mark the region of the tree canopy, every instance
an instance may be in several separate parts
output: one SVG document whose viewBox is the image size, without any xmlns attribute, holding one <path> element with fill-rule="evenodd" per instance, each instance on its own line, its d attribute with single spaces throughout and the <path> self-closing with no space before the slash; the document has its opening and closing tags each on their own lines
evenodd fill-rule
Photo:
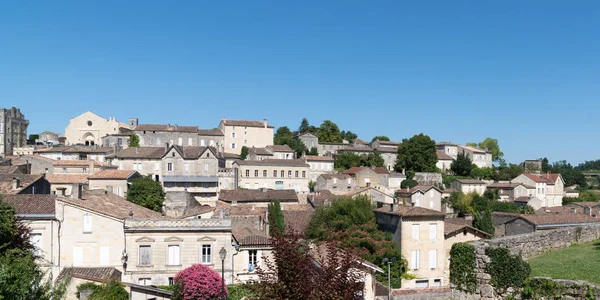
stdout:
<svg viewBox="0 0 600 300">
<path fill-rule="evenodd" d="M 240 158 L 241 160 L 245 160 L 247 157 L 249 153 L 249 148 L 246 146 L 242 146 L 241 151 Z"/>
<path fill-rule="evenodd" d="M 208 266 L 200 264 L 195 264 L 179 272 L 175 277 L 175 287 L 172 299 L 177 300 L 215 299 L 219 299 L 221 294 L 222 280 L 221 275 Z M 227 294 L 227 290 L 225 286 L 225 297 Z"/>
<path fill-rule="evenodd" d="M 336 143 L 342 143 L 342 138 L 341 133 L 339 127 L 333 122 L 329 120 L 325 120 L 317 130 L 317 137 L 319 138 L 319 142 Z"/>
<path fill-rule="evenodd" d="M 285 229 L 285 225 L 284 216 L 281 209 L 280 201 L 276 198 L 273 202 L 269 203 L 267 208 L 268 214 L 269 232 L 270 236 L 275 236 L 279 234 L 283 234 Z"/>
<path fill-rule="evenodd" d="M 133 133 L 130 136 L 128 144 L 128 147 L 140 147 L 140 138 L 137 134 Z"/>
<path fill-rule="evenodd" d="M 452 161 L 451 165 L 451 169 L 453 173 L 457 176 L 470 176 L 472 170 L 474 166 L 469 156 L 463 153 L 459 153 L 454 161 Z"/>
<path fill-rule="evenodd" d="M 357 138 L 358 136 L 354 133 L 350 131 L 341 131 L 340 136 L 341 134 L 342 139 L 348 141 L 349 143 L 353 143 Z"/>
<path fill-rule="evenodd" d="M 501 164 L 504 163 L 504 154 L 500 149 L 497 139 L 492 139 L 494 138 L 487 137 L 486 139 L 478 144 L 478 147 L 482 149 L 486 149 L 492 153 L 492 160 Z"/>
<path fill-rule="evenodd" d="M 382 141 L 390 141 L 389 137 L 382 135 L 380 136 L 376 136 L 372 138 L 371 143 L 377 140 Z"/>
<path fill-rule="evenodd" d="M 160 183 L 152 179 L 150 175 L 140 178 L 134 179 L 131 186 L 128 190 L 127 195 L 127 200 L 152 210 L 159 212 L 161 212 L 164 200 L 165 194 L 163 189 Z"/>
<path fill-rule="evenodd" d="M 305 146 L 299 139 L 295 138 L 293 134 L 287 126 L 282 126 L 284 127 L 279 127 L 276 131 L 274 135 L 274 145 L 287 145 L 295 151 L 296 157 L 301 157 L 307 150 Z"/>
<path fill-rule="evenodd" d="M 398 153 L 395 168 L 396 172 L 401 172 L 403 168 L 407 171 L 416 172 L 436 172 L 437 170 L 436 164 L 437 162 L 435 143 L 430 137 L 421 133 L 412 137 L 409 139 L 404 139 L 398 148 Z"/>
<path fill-rule="evenodd" d="M 335 169 L 341 171 L 354 167 L 366 166 L 367 167 L 383 167 L 385 162 L 383 158 L 380 153 L 376 152 L 368 154 L 357 155 L 351 152 L 343 152 L 338 155 L 334 163 Z"/>
</svg>

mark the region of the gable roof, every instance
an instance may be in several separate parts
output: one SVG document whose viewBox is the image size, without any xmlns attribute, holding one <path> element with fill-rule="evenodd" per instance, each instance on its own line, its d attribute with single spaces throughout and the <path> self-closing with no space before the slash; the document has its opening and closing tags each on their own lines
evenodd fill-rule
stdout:
<svg viewBox="0 0 600 300">
<path fill-rule="evenodd" d="M 390 174 L 388 170 L 384 167 L 377 167 L 373 170 L 378 174 Z"/>
<path fill-rule="evenodd" d="M 444 233 L 446 238 L 455 233 L 460 232 L 466 229 L 474 232 L 475 234 L 483 236 L 485 238 L 491 238 L 492 235 L 475 228 L 472 225 L 472 220 L 466 220 L 462 218 L 444 218 Z"/>
<path fill-rule="evenodd" d="M 566 212 L 550 213 L 531 214 L 525 215 L 520 215 L 520 219 L 521 218 L 536 226 L 562 225 L 571 224 L 579 224 L 596 223 L 600 222 L 600 219 L 588 215 Z"/>
<path fill-rule="evenodd" d="M 236 201 L 239 202 L 271 202 L 277 199 L 281 202 L 298 202 L 298 197 L 295 190 L 270 190 L 265 189 L 261 190 L 221 190 L 219 196 L 219 201 L 230 202 Z"/>
<path fill-rule="evenodd" d="M 45 194 L 19 194 L 17 195 L 7 195 L 3 197 L 0 201 L 8 204 L 14 207 L 16 214 L 21 215 L 55 215 L 55 203 L 57 196 L 53 195 Z"/>
<path fill-rule="evenodd" d="M 80 208 L 85 209 L 119 219 L 124 220 L 128 218 L 160 218 L 162 217 L 161 213 L 156 212 L 136 204 L 112 193 L 109 193 L 104 190 L 94 190 L 88 191 L 84 190 L 83 192 L 82 199 L 78 199 L 63 197 L 59 197 L 58 201 L 66 203 Z M 133 216 L 129 215 L 131 209 Z"/>
<path fill-rule="evenodd" d="M 105 170 L 88 177 L 88 179 L 116 179 L 125 180 L 129 178 L 137 173 L 140 174 L 137 171 L 133 170 Z"/>
<path fill-rule="evenodd" d="M 348 169 L 343 172 L 345 174 L 354 175 L 365 170 L 370 169 L 369 167 L 353 167 L 349 169 Z M 373 172 L 375 172 L 374 170 Z"/>
<path fill-rule="evenodd" d="M 11 166 L 0 166 L 0 174 L 13 174 L 17 172 L 15 171 L 18 171 L 20 167 L 19 165 L 13 165 Z"/>
<path fill-rule="evenodd" d="M 88 174 L 51 174 L 46 177 L 47 180 L 52 184 L 58 184 L 62 183 L 71 184 L 81 183 L 82 184 L 88 182 Z"/>
<path fill-rule="evenodd" d="M 322 206 L 324 205 L 326 201 L 330 203 L 331 203 L 343 197 L 342 195 L 336 195 L 331 192 L 332 191 L 326 190 L 320 190 L 315 192 L 311 195 L 308 195 L 307 199 L 310 203 L 312 207 L 317 207 Z"/>
<path fill-rule="evenodd" d="M 199 131 L 197 126 L 183 126 L 167 124 L 139 124 L 133 129 L 136 131 L 148 131 L 171 132 L 185 132 L 190 133 Z"/>
<path fill-rule="evenodd" d="M 164 145 L 163 147 L 130 147 L 114 154 L 112 157 L 122 159 L 134 158 L 157 159 L 162 159 L 166 152 Z"/>
<path fill-rule="evenodd" d="M 487 186 L 488 189 L 513 189 L 519 186 L 522 186 L 528 189 L 535 189 L 535 187 L 534 187 L 520 183 L 502 182 L 495 182 Z"/>
<path fill-rule="evenodd" d="M 523 175 L 535 182 L 538 183 L 545 183 L 549 185 L 553 185 L 555 184 L 557 179 L 560 178 L 560 174 L 552 173 L 545 174 L 541 174 L 523 173 Z"/>
<path fill-rule="evenodd" d="M 320 156 L 306 155 L 302 157 L 306 159 L 306 161 L 321 161 L 332 162 L 335 160 L 331 157 L 327 156 Z"/>
<path fill-rule="evenodd" d="M 221 130 L 217 129 L 198 129 L 197 132 L 199 136 L 224 136 L 224 134 Z"/>
<path fill-rule="evenodd" d="M 356 144 L 363 145 L 367 145 L 367 143 L 363 140 L 359 138 L 356 138 L 354 142 Z"/>
<path fill-rule="evenodd" d="M 106 282 L 107 280 L 114 279 L 120 280 L 122 272 L 113 267 L 67 267 L 62 270 L 57 278 L 62 278 L 68 274 L 73 277 L 90 281 L 99 282 Z"/>
<path fill-rule="evenodd" d="M 257 148 L 255 147 L 253 147 L 249 149 L 249 153 L 253 153 L 257 155 L 269 156 L 273 156 L 273 155 L 270 151 L 265 148 L 261 147 Z"/>
<path fill-rule="evenodd" d="M 394 207 L 394 211 L 390 211 L 390 205 L 384 205 L 384 206 L 375 210 L 375 212 L 388 214 L 395 215 L 403 217 L 420 217 L 425 216 L 440 217 L 444 217 L 445 215 L 444 213 L 437 211 L 417 206 L 395 205 Z"/>
<path fill-rule="evenodd" d="M 460 145 L 458 147 L 472 152 L 475 153 L 481 154 L 492 153 L 483 149 L 478 148 L 470 146 L 466 146 Z"/>
<path fill-rule="evenodd" d="M 474 179 L 456 179 L 456 181 L 461 183 L 462 184 L 475 184 L 483 185 L 487 184 L 483 181 Z"/>
<path fill-rule="evenodd" d="M 253 127 L 258 127 L 262 128 L 265 127 L 265 122 L 263 121 L 242 120 L 233 120 L 223 119 L 221 122 L 226 126 L 232 126 Z M 267 125 L 267 128 L 273 128 L 275 127 L 271 125 Z"/>
<path fill-rule="evenodd" d="M 269 237 L 264 233 L 260 231 L 251 229 L 247 227 L 239 228 L 232 229 L 233 236 L 240 246 L 266 246 L 271 244 Z"/>
<path fill-rule="evenodd" d="M 327 180 L 335 178 L 338 179 L 343 180 L 351 178 L 353 178 L 351 175 L 343 173 L 338 173 L 334 174 L 322 174 L 318 177 L 322 177 Z"/>
<path fill-rule="evenodd" d="M 94 167 L 98 167 L 98 168 L 110 166 L 108 163 L 94 161 L 92 160 L 58 160 L 53 163 L 53 166 L 74 167 L 86 167 L 90 166 L 90 164 L 94 163 Z"/>
<path fill-rule="evenodd" d="M 401 143 L 402 142 L 390 141 L 376 140 L 379 144 L 387 146 L 399 146 Z"/>
<path fill-rule="evenodd" d="M 164 154 L 166 155 L 172 150 L 170 149 L 175 149 L 183 158 L 184 159 L 197 159 L 204 154 L 207 150 L 212 152 L 214 158 L 217 154 L 217 150 L 213 147 L 185 146 L 174 145 Z"/>
<path fill-rule="evenodd" d="M 294 152 L 294 151 L 290 146 L 286 145 L 269 145 L 265 147 L 272 150 L 272 151 L 279 152 Z"/>
<path fill-rule="evenodd" d="M 438 160 L 453 160 L 455 159 L 451 156 L 443 152 L 438 150 L 436 153 Z"/>
<path fill-rule="evenodd" d="M 15 174 L 0 174 L 0 194 L 17 194 L 36 182 L 44 178 L 44 175 Z M 12 186 L 14 177 L 20 180 L 20 187 L 14 190 L 13 190 Z"/>
<path fill-rule="evenodd" d="M 314 209 L 310 209 L 295 211 L 283 210 L 282 212 L 284 216 L 284 220 L 286 225 L 286 227 L 298 232 L 303 233 L 305 232 L 307 228 L 314 213 Z"/>
<path fill-rule="evenodd" d="M 434 189 L 441 193 L 443 192 L 438 188 L 434 186 L 428 185 L 418 185 L 414 187 L 409 189 L 408 191 L 405 189 L 396 190 L 401 196 L 411 195 L 419 191 L 425 193 L 431 189 Z"/>
<path fill-rule="evenodd" d="M 259 166 L 263 165 L 276 166 L 292 166 L 307 167 L 309 166 L 304 160 L 300 159 L 266 159 L 262 160 L 237 160 L 233 163 L 240 165 Z"/>
</svg>

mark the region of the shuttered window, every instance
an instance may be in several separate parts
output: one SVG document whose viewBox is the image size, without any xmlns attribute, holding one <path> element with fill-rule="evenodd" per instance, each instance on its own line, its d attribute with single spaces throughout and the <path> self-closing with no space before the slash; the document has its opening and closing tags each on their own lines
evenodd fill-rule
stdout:
<svg viewBox="0 0 600 300">
<path fill-rule="evenodd" d="M 110 265 L 110 248 L 108 247 L 100 247 L 100 265 L 102 266 L 106 266 Z"/>
<path fill-rule="evenodd" d="M 83 233 L 92 233 L 92 217 L 90 214 L 87 214 L 83 215 Z"/>
<path fill-rule="evenodd" d="M 139 247 L 139 265 L 142 266 L 150 266 L 152 262 L 151 248 L 152 247 L 148 245 L 144 245 Z"/>
<path fill-rule="evenodd" d="M 433 223 L 431 224 L 429 224 L 429 235 L 430 241 L 436 241 L 437 237 L 437 224 Z"/>
<path fill-rule="evenodd" d="M 416 241 L 419 241 L 420 239 L 420 224 L 412 224 L 412 239 Z"/>
<path fill-rule="evenodd" d="M 431 269 L 435 269 L 437 266 L 437 250 L 429 250 L 429 268 Z"/>
<path fill-rule="evenodd" d="M 201 250 L 201 263 L 204 264 L 212 264 L 212 249 L 211 245 L 202 245 Z"/>
<path fill-rule="evenodd" d="M 170 265 L 175 266 L 180 265 L 180 246 L 178 245 L 169 245 L 168 248 L 168 265 Z"/>
<path fill-rule="evenodd" d="M 416 250 L 418 251 L 411 251 L 411 269 L 413 270 L 417 270 L 419 269 L 420 251 Z"/>
</svg>

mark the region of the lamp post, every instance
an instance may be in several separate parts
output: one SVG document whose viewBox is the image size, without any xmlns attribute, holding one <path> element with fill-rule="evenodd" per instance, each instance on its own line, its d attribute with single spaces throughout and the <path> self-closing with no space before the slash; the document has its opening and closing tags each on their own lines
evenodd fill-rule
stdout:
<svg viewBox="0 0 600 300">
<path fill-rule="evenodd" d="M 385 263 L 387 263 L 388 267 L 388 300 L 391 299 L 391 275 L 390 277 L 391 271 L 391 263 L 395 261 L 397 259 L 393 258 L 389 258 L 385 257 L 381 260 Z"/>
<path fill-rule="evenodd" d="M 221 295 L 221 299 L 224 300 L 226 299 L 225 295 L 225 291 L 224 287 L 225 283 L 224 270 L 224 263 L 226 256 L 227 252 L 225 248 L 223 247 L 222 247 L 219 252 L 219 256 L 221 260 L 222 264 L 222 284 Z"/>
</svg>

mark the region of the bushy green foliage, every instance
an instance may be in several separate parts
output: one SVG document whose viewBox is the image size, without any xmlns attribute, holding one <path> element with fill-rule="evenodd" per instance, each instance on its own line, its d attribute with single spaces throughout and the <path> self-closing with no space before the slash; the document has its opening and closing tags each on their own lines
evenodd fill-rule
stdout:
<svg viewBox="0 0 600 300">
<path fill-rule="evenodd" d="M 317 156 L 318 154 L 318 149 L 315 147 L 313 147 L 309 150 L 311 151 L 308 151 L 307 155 Z"/>
<path fill-rule="evenodd" d="M 468 214 L 473 214 L 474 210 L 472 202 L 473 201 L 472 194 L 465 194 L 459 191 L 456 191 L 451 193 L 448 200 L 451 208 L 460 216 Z"/>
<path fill-rule="evenodd" d="M 140 178 L 134 179 L 127 193 L 127 200 L 152 210 L 159 212 L 161 211 L 164 200 L 165 194 L 163 188 L 159 182 L 153 180 L 150 175 Z"/>
<path fill-rule="evenodd" d="M 368 154 L 357 155 L 357 154 L 350 152 L 343 152 L 337 156 L 334 165 L 335 169 L 341 171 L 354 167 L 366 166 L 367 167 L 384 167 L 384 160 L 380 153 L 376 152 Z"/>
<path fill-rule="evenodd" d="M 531 269 L 528 263 L 523 260 L 520 256 L 511 254 L 507 248 L 501 247 L 491 247 L 486 249 L 486 255 L 490 257 L 490 262 L 487 267 L 486 272 L 491 275 L 491 284 L 499 290 L 505 290 L 510 287 L 514 288 L 518 288 L 522 287 L 531 272 Z"/>
<path fill-rule="evenodd" d="M 281 209 L 280 201 L 276 198 L 273 202 L 269 203 L 267 209 L 268 213 L 269 227 L 269 232 L 270 236 L 274 236 L 278 234 L 283 234 L 285 229 L 285 225 L 284 216 Z"/>
<path fill-rule="evenodd" d="M 435 143 L 430 137 L 421 133 L 412 137 L 409 139 L 404 139 L 398 148 L 398 152 L 395 167 L 396 172 L 401 172 L 404 168 L 406 171 L 419 172 L 437 172 L 438 168 L 436 167 L 437 157 Z"/>
<path fill-rule="evenodd" d="M 133 133 L 130 136 L 128 144 L 128 147 L 140 147 L 140 138 L 137 134 Z"/>
<path fill-rule="evenodd" d="M 80 293 L 85 290 L 88 289 L 92 291 L 88 299 L 91 300 L 129 300 L 129 294 L 120 281 L 116 280 L 112 280 L 102 284 L 97 284 L 89 282 L 81 284 L 77 286 L 77 298 L 80 298 Z"/>
<path fill-rule="evenodd" d="M 523 169 L 520 165 L 512 164 L 510 164 L 506 166 L 502 165 L 500 166 L 496 169 L 495 180 L 499 180 L 508 181 L 513 179 L 517 177 L 522 174 L 523 174 L 524 170 Z"/>
<path fill-rule="evenodd" d="M 579 169 L 575 169 L 571 164 L 563 160 L 564 161 L 559 161 L 552 164 L 549 171 L 553 173 L 560 173 L 565 181 L 565 186 L 570 186 L 576 184 L 581 187 L 585 187 L 588 185 L 584 175 Z"/>
<path fill-rule="evenodd" d="M 490 180 L 494 179 L 495 173 L 495 171 L 493 167 L 484 167 L 480 168 L 476 166 L 473 166 L 472 171 L 471 169 L 470 175 L 473 179 L 474 178 L 482 180 Z"/>
<path fill-rule="evenodd" d="M 412 179 L 406 179 L 401 182 L 401 188 L 404 189 L 408 187 L 408 188 L 412 188 L 418 185 L 418 182 Z"/>
<path fill-rule="evenodd" d="M 473 168 L 476 167 L 472 162 L 471 158 L 467 155 L 463 153 L 459 153 L 456 158 L 451 164 L 451 169 L 455 176 L 470 176 Z"/>
<path fill-rule="evenodd" d="M 249 153 L 249 148 L 246 146 L 242 146 L 241 151 L 240 158 L 241 160 L 245 160 L 247 157 Z"/>
<path fill-rule="evenodd" d="M 483 196 L 474 192 L 467 194 L 458 191 L 454 192 L 450 195 L 449 202 L 450 205 L 458 215 L 473 214 L 476 212 L 484 212 L 488 211 L 493 212 L 505 212 L 514 213 L 533 214 L 535 212 L 531 206 L 519 206 L 512 202 L 498 201 L 497 198 L 497 192 L 492 190 L 487 190 Z"/>
<path fill-rule="evenodd" d="M 350 131 L 341 131 L 340 134 L 343 140 L 345 140 L 349 142 L 350 143 L 354 143 L 358 136 L 354 133 Z"/>
<path fill-rule="evenodd" d="M 575 202 L 596 202 L 600 201 L 600 195 L 592 191 L 586 190 L 582 190 L 584 191 L 580 191 L 580 193 L 579 197 L 563 197 L 562 201 L 562 205 L 566 205 Z"/>
<path fill-rule="evenodd" d="M 317 184 L 318 183 L 312 180 L 310 182 L 309 180 L 308 188 L 309 186 L 309 190 L 311 193 L 315 191 L 315 188 Z"/>
<path fill-rule="evenodd" d="M 295 138 L 293 134 L 287 126 L 283 126 L 278 128 L 274 135 L 274 145 L 287 145 L 294 150 L 297 157 L 301 157 L 307 150 L 305 146 L 299 139 Z"/>
<path fill-rule="evenodd" d="M 384 135 L 380 136 L 376 136 L 372 138 L 371 143 L 377 140 L 382 141 L 390 141 L 390 138 L 386 136 L 382 136 Z"/>
<path fill-rule="evenodd" d="M 249 284 L 239 284 L 235 285 L 228 285 L 227 288 L 229 293 L 227 296 L 227 300 L 233 300 L 250 299 L 254 295 Z"/>
<path fill-rule="evenodd" d="M 354 198 L 344 198 L 334 201 L 331 206 L 318 208 L 313 215 L 307 231 L 307 236 L 317 241 L 330 241 L 335 242 L 343 249 L 377 265 L 387 270 L 387 263 L 383 263 L 383 258 L 391 258 L 395 260 L 391 265 L 392 286 L 398 288 L 402 277 L 406 277 L 407 262 L 402 257 L 400 250 L 392 240 L 391 234 L 378 229 L 373 211 L 374 208 L 367 196 L 359 196 Z M 387 282 L 387 272 L 377 275 L 381 282 Z"/>
<path fill-rule="evenodd" d="M 466 243 L 456 243 L 452 245 L 450 253 L 450 282 L 456 286 L 460 290 L 472 293 L 474 292 L 477 286 L 477 281 L 475 269 L 476 265 L 476 258 L 475 249 L 473 245 Z"/>
<path fill-rule="evenodd" d="M 325 120 L 317 130 L 316 134 L 319 139 L 320 144 L 324 142 L 330 143 L 342 143 L 342 138 L 341 133 L 339 127 L 333 122 L 329 120 Z"/>
<path fill-rule="evenodd" d="M 495 231 L 493 224 L 492 216 L 490 211 L 488 210 L 487 210 L 482 213 L 480 212 L 475 212 L 474 215 L 473 223 L 473 227 L 476 228 L 493 236 Z"/>
</svg>

